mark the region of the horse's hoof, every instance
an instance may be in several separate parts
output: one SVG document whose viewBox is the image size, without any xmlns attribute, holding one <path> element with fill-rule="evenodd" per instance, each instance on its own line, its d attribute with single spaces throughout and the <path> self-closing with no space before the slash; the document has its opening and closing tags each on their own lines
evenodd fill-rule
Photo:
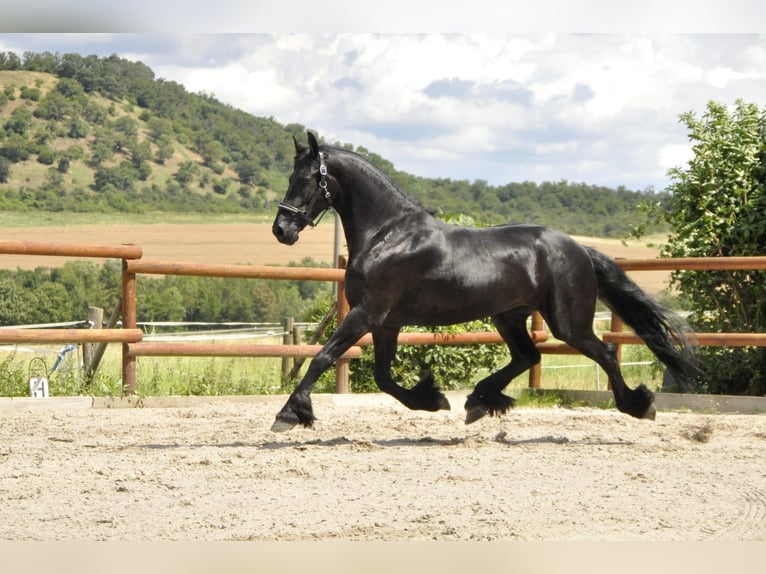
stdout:
<svg viewBox="0 0 766 574">
<path fill-rule="evenodd" d="M 451 407 L 449 402 L 447 398 L 442 394 L 439 399 L 438 404 L 438 410 L 447 410 L 447 411 L 451 410 Z"/>
<path fill-rule="evenodd" d="M 290 430 L 295 427 L 297 423 L 284 420 L 277 417 L 275 421 L 271 427 L 271 432 L 285 432 Z"/>
<path fill-rule="evenodd" d="M 481 406 L 477 406 L 467 411 L 465 420 L 465 424 L 468 425 L 473 423 L 477 421 L 487 415 L 488 410 Z"/>
<path fill-rule="evenodd" d="M 644 413 L 641 418 L 654 421 L 656 418 L 656 409 L 654 405 L 655 404 L 650 404 L 646 411 Z"/>
</svg>

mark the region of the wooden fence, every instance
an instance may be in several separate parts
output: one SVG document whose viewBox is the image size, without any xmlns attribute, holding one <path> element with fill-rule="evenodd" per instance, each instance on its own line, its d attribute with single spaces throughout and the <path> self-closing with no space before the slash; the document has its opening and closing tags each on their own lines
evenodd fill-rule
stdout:
<svg viewBox="0 0 766 574">
<path fill-rule="evenodd" d="M 236 356 L 259 357 L 311 357 L 321 349 L 321 345 L 275 345 L 142 342 L 142 331 L 136 327 L 136 276 L 140 274 L 203 276 L 281 280 L 335 281 L 339 283 L 337 309 L 339 323 L 348 312 L 344 286 L 344 260 L 339 261 L 339 268 L 331 269 L 237 265 L 200 264 L 148 261 L 142 260 L 142 248 L 134 245 L 105 245 L 74 243 L 49 243 L 29 241 L 0 241 L 0 254 L 23 254 L 122 259 L 122 328 L 92 329 L 0 329 L 0 343 L 122 343 L 122 378 L 124 387 L 129 394 L 136 391 L 136 358 L 142 356 Z M 766 256 L 755 257 L 637 259 L 616 259 L 623 270 L 766 270 Z M 466 344 L 503 344 L 502 338 L 494 332 L 452 334 L 402 333 L 399 337 L 399 344 L 461 345 Z M 689 335 L 700 345 L 729 346 L 766 346 L 766 333 L 693 333 Z M 566 344 L 548 341 L 549 336 L 540 314 L 532 314 L 531 335 L 541 353 L 578 353 Z M 369 335 L 362 338 L 336 362 L 336 392 L 348 392 L 348 359 L 361 357 L 361 347 L 372 343 Z M 644 344 L 635 334 L 623 331 L 623 324 L 619 317 L 613 315 L 610 331 L 602 334 L 603 340 L 618 345 L 618 357 L 623 344 Z M 541 364 L 529 370 L 529 387 L 541 387 Z"/>
</svg>

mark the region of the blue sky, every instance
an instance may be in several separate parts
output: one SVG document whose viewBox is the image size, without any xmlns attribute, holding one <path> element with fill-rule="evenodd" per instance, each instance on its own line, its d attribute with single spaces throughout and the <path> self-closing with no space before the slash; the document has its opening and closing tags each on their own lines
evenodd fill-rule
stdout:
<svg viewBox="0 0 766 574">
<path fill-rule="evenodd" d="M 56 27 L 54 11 L 43 22 L 27 14 L 30 2 L 8 7 L 16 25 L 8 33 L 0 24 L 0 51 L 44 51 L 118 56 L 147 63 L 158 77 L 180 82 L 190 91 L 213 94 L 217 99 L 253 114 L 303 124 L 331 142 L 340 141 L 361 145 L 391 160 L 398 169 L 423 176 L 486 181 L 498 185 L 512 181 L 566 180 L 639 189 L 662 189 L 668 184 L 667 169 L 684 164 L 691 155 L 686 130 L 677 120 L 681 112 L 703 113 L 709 99 L 730 105 L 739 97 L 766 107 L 766 36 L 748 28 L 748 11 L 728 25 L 713 1 L 700 19 L 663 30 L 652 26 L 651 10 L 667 19 L 674 2 L 658 3 L 648 0 L 643 11 L 624 14 L 617 20 L 582 20 L 593 12 L 572 12 L 571 6 L 600 2 L 564 3 L 557 14 L 555 3 L 534 4 L 550 11 L 514 20 L 518 13 L 492 13 L 493 18 L 474 24 L 452 11 L 459 21 L 427 16 L 426 7 L 445 7 L 445 2 L 409 3 L 408 29 L 397 30 L 368 15 L 352 25 L 349 12 L 333 11 L 339 1 L 274 3 L 253 2 L 218 2 L 215 6 L 238 5 L 240 12 L 218 10 L 216 18 L 205 20 L 193 2 L 184 2 L 192 19 L 179 25 L 163 11 L 153 21 L 123 20 L 115 13 Z M 83 1 L 71 3 L 76 7 L 104 6 Z M 398 1 L 390 0 L 386 5 L 391 11 L 401 8 Z M 732 0 L 725 4 L 733 10 L 743 3 Z M 144 2 L 130 4 L 136 15 Z M 500 16 L 509 24 L 496 29 Z M 362 31 L 367 23 L 379 33 Z"/>
</svg>

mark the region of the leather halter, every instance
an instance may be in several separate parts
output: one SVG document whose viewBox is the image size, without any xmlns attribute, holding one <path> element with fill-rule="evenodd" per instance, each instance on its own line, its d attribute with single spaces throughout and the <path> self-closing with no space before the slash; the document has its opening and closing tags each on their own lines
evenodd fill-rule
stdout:
<svg viewBox="0 0 766 574">
<path fill-rule="evenodd" d="M 318 188 L 316 192 L 308 203 L 304 209 L 282 202 L 278 204 L 277 208 L 300 216 L 308 226 L 313 227 L 317 225 L 328 210 L 333 207 L 332 196 L 328 189 L 327 176 L 327 167 L 324 158 L 324 153 L 319 151 L 319 177 Z M 320 196 L 326 200 L 327 206 L 312 220 L 310 214 Z"/>
</svg>

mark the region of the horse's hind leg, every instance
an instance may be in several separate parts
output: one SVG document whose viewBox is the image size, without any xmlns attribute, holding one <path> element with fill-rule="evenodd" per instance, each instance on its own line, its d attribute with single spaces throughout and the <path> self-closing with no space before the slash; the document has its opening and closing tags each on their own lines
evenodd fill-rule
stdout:
<svg viewBox="0 0 766 574">
<path fill-rule="evenodd" d="M 643 383 L 634 389 L 627 386 L 622 375 L 616 353 L 616 345 L 603 342 L 592 333 L 588 336 L 564 340 L 582 353 L 598 363 L 605 371 L 610 381 L 617 409 L 634 417 L 654 420 L 656 415 L 656 409 L 653 404 L 654 395 Z"/>
<path fill-rule="evenodd" d="M 449 402 L 435 384 L 433 376 L 430 372 L 426 373 L 412 389 L 406 389 L 397 384 L 392 377 L 390 367 L 396 353 L 399 329 L 392 327 L 382 327 L 372 330 L 374 349 L 374 375 L 376 383 L 381 390 L 391 395 L 410 409 L 431 411 L 450 410 Z"/>
<path fill-rule="evenodd" d="M 638 418 L 655 419 L 656 410 L 653 404 L 654 395 L 643 383 L 634 389 L 628 387 L 622 375 L 614 344 L 602 342 L 594 333 L 592 327 L 593 314 L 582 311 L 588 306 L 576 305 L 568 307 L 568 311 L 550 314 L 546 319 L 554 336 L 564 341 L 601 366 L 608 376 L 612 388 L 617 410 Z"/>
<path fill-rule="evenodd" d="M 526 324 L 526 320 L 529 315 L 529 310 L 513 310 L 498 315 L 492 318 L 496 327 L 506 343 L 511 353 L 511 362 L 479 382 L 472 393 L 468 396 L 465 405 L 466 413 L 466 424 L 473 423 L 487 414 L 494 415 L 503 414 L 513 406 L 514 400 L 501 392 L 510 382 L 514 378 L 540 361 L 540 354 L 530 336 Z"/>
</svg>

